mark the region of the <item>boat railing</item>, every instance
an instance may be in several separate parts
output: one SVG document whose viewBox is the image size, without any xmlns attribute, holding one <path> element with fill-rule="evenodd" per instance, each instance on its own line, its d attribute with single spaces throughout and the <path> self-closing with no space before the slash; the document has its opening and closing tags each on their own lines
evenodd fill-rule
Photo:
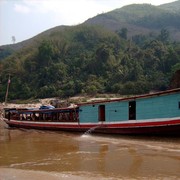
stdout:
<svg viewBox="0 0 180 180">
<path fill-rule="evenodd" d="M 9 120 L 29 121 L 39 121 L 46 122 L 44 121 L 59 122 L 78 122 L 79 120 L 79 108 L 74 108 L 70 109 L 58 109 L 46 110 L 30 109 L 32 110 L 26 109 L 6 109 L 5 112 L 5 118 Z"/>
</svg>

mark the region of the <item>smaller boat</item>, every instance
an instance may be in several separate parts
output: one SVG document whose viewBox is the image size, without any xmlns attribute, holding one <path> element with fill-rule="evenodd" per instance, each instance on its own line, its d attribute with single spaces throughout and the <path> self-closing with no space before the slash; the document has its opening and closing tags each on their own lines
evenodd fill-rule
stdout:
<svg viewBox="0 0 180 180">
<path fill-rule="evenodd" d="M 102 133 L 117 134 L 140 135 L 162 135 L 169 136 L 173 135 L 180 136 L 180 88 L 176 89 L 137 96 L 112 100 L 101 101 L 78 104 L 77 106 L 73 107 L 59 108 L 55 108 L 52 106 L 42 106 L 37 109 L 20 108 L 16 108 L 4 109 L 4 120 L 10 127 L 25 128 L 48 130 L 55 130 L 79 132 L 84 132 L 88 131 Z"/>
</svg>

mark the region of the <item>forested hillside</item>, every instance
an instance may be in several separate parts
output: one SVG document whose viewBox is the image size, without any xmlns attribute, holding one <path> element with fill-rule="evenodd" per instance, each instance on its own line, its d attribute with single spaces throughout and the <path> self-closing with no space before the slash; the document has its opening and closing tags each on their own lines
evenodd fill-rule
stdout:
<svg viewBox="0 0 180 180">
<path fill-rule="evenodd" d="M 163 4 L 159 6 L 161 8 L 172 12 L 179 13 L 180 13 L 180 0 L 176 0 L 175 2 L 171 3 Z"/>
<path fill-rule="evenodd" d="M 99 93 L 137 94 L 147 93 L 153 90 L 164 90 L 170 88 L 175 87 L 171 82 L 177 82 L 176 73 L 180 68 L 180 41 L 175 41 L 171 38 L 173 34 L 167 28 L 156 29 L 156 34 L 152 33 L 141 33 L 129 36 L 129 30 L 125 25 L 112 32 L 107 28 L 100 25 L 90 25 L 85 23 L 80 25 L 68 27 L 63 26 L 57 27 L 42 33 L 28 41 L 8 46 L 0 47 L 0 101 L 4 101 L 4 97 L 6 93 L 7 85 L 9 74 L 11 78 L 9 93 L 9 99 L 26 99 L 30 98 L 65 97 L 73 96 L 79 94 L 86 94 L 95 95 Z M 125 7 L 123 11 L 131 13 L 138 10 L 137 5 Z M 133 21 L 133 17 L 131 17 L 131 26 L 134 27 Z M 156 13 L 160 14 L 165 11 L 164 9 Z M 127 16 L 122 17 L 122 22 L 125 17 L 127 23 Z M 141 23 L 140 19 L 134 23 Z M 115 9 L 114 13 L 119 16 Z M 151 10 L 151 6 L 147 5 Z M 113 15 L 113 23 L 115 15 Z"/>
<path fill-rule="evenodd" d="M 168 31 L 162 30 L 157 37 L 153 37 L 145 36 L 137 38 L 131 41 L 126 39 L 123 33 L 110 32 L 101 27 L 80 25 L 75 27 L 68 27 L 60 31 L 53 32 L 40 41 L 39 45 L 23 49 L 19 51 L 0 63 L 1 81 L 1 89 L 0 96 L 2 101 L 4 97 L 6 90 L 8 75 L 11 74 L 11 80 L 9 96 L 12 99 L 42 98 L 55 96 L 64 97 L 73 96 L 81 93 L 85 93 L 94 95 L 98 93 L 140 94 L 149 92 L 151 90 L 163 90 L 168 88 L 171 76 L 180 66 L 180 43 L 172 43 L 168 41 Z"/>
<path fill-rule="evenodd" d="M 118 31 L 123 28 L 126 28 L 128 31 L 128 36 L 129 38 L 136 35 L 142 34 L 144 35 L 153 34 L 157 35 L 161 29 L 167 29 L 171 34 L 171 39 L 173 40 L 180 41 L 180 30 L 179 32 L 180 24 L 180 20 L 179 22 L 180 16 L 180 0 L 172 3 L 166 4 L 159 6 L 155 6 L 148 4 L 135 4 L 122 7 L 123 8 L 116 9 L 110 12 L 102 14 L 100 14 L 97 16 L 89 19 L 84 23 L 94 25 L 100 25 L 110 30 L 114 31 Z"/>
</svg>

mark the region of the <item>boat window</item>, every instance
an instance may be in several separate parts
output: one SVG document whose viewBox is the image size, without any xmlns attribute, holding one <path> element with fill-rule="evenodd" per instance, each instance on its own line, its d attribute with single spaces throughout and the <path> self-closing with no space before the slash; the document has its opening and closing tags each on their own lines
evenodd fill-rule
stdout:
<svg viewBox="0 0 180 180">
<path fill-rule="evenodd" d="M 179 110 L 180 108 L 180 101 L 179 103 Z"/>
<path fill-rule="evenodd" d="M 79 120 L 79 109 L 77 108 L 75 109 L 67 109 L 51 110 L 53 111 L 46 110 L 32 111 L 25 111 L 13 113 L 16 111 L 6 111 L 6 115 L 7 119 L 14 119 L 26 121 L 38 121 L 45 122 L 43 121 L 61 122 L 78 122 Z"/>
<path fill-rule="evenodd" d="M 105 105 L 99 105 L 98 114 L 99 112 L 99 121 L 105 121 Z"/>
<path fill-rule="evenodd" d="M 129 104 L 129 120 L 136 120 L 136 101 L 130 101 Z"/>
</svg>

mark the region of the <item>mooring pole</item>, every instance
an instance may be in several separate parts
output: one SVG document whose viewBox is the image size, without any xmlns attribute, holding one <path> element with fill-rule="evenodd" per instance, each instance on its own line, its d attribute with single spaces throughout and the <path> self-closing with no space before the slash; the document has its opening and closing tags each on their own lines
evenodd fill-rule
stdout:
<svg viewBox="0 0 180 180">
<path fill-rule="evenodd" d="M 8 92 L 9 92 L 10 80 L 10 73 L 9 76 L 8 80 L 6 93 L 5 98 L 5 106 L 7 104 Z"/>
</svg>

